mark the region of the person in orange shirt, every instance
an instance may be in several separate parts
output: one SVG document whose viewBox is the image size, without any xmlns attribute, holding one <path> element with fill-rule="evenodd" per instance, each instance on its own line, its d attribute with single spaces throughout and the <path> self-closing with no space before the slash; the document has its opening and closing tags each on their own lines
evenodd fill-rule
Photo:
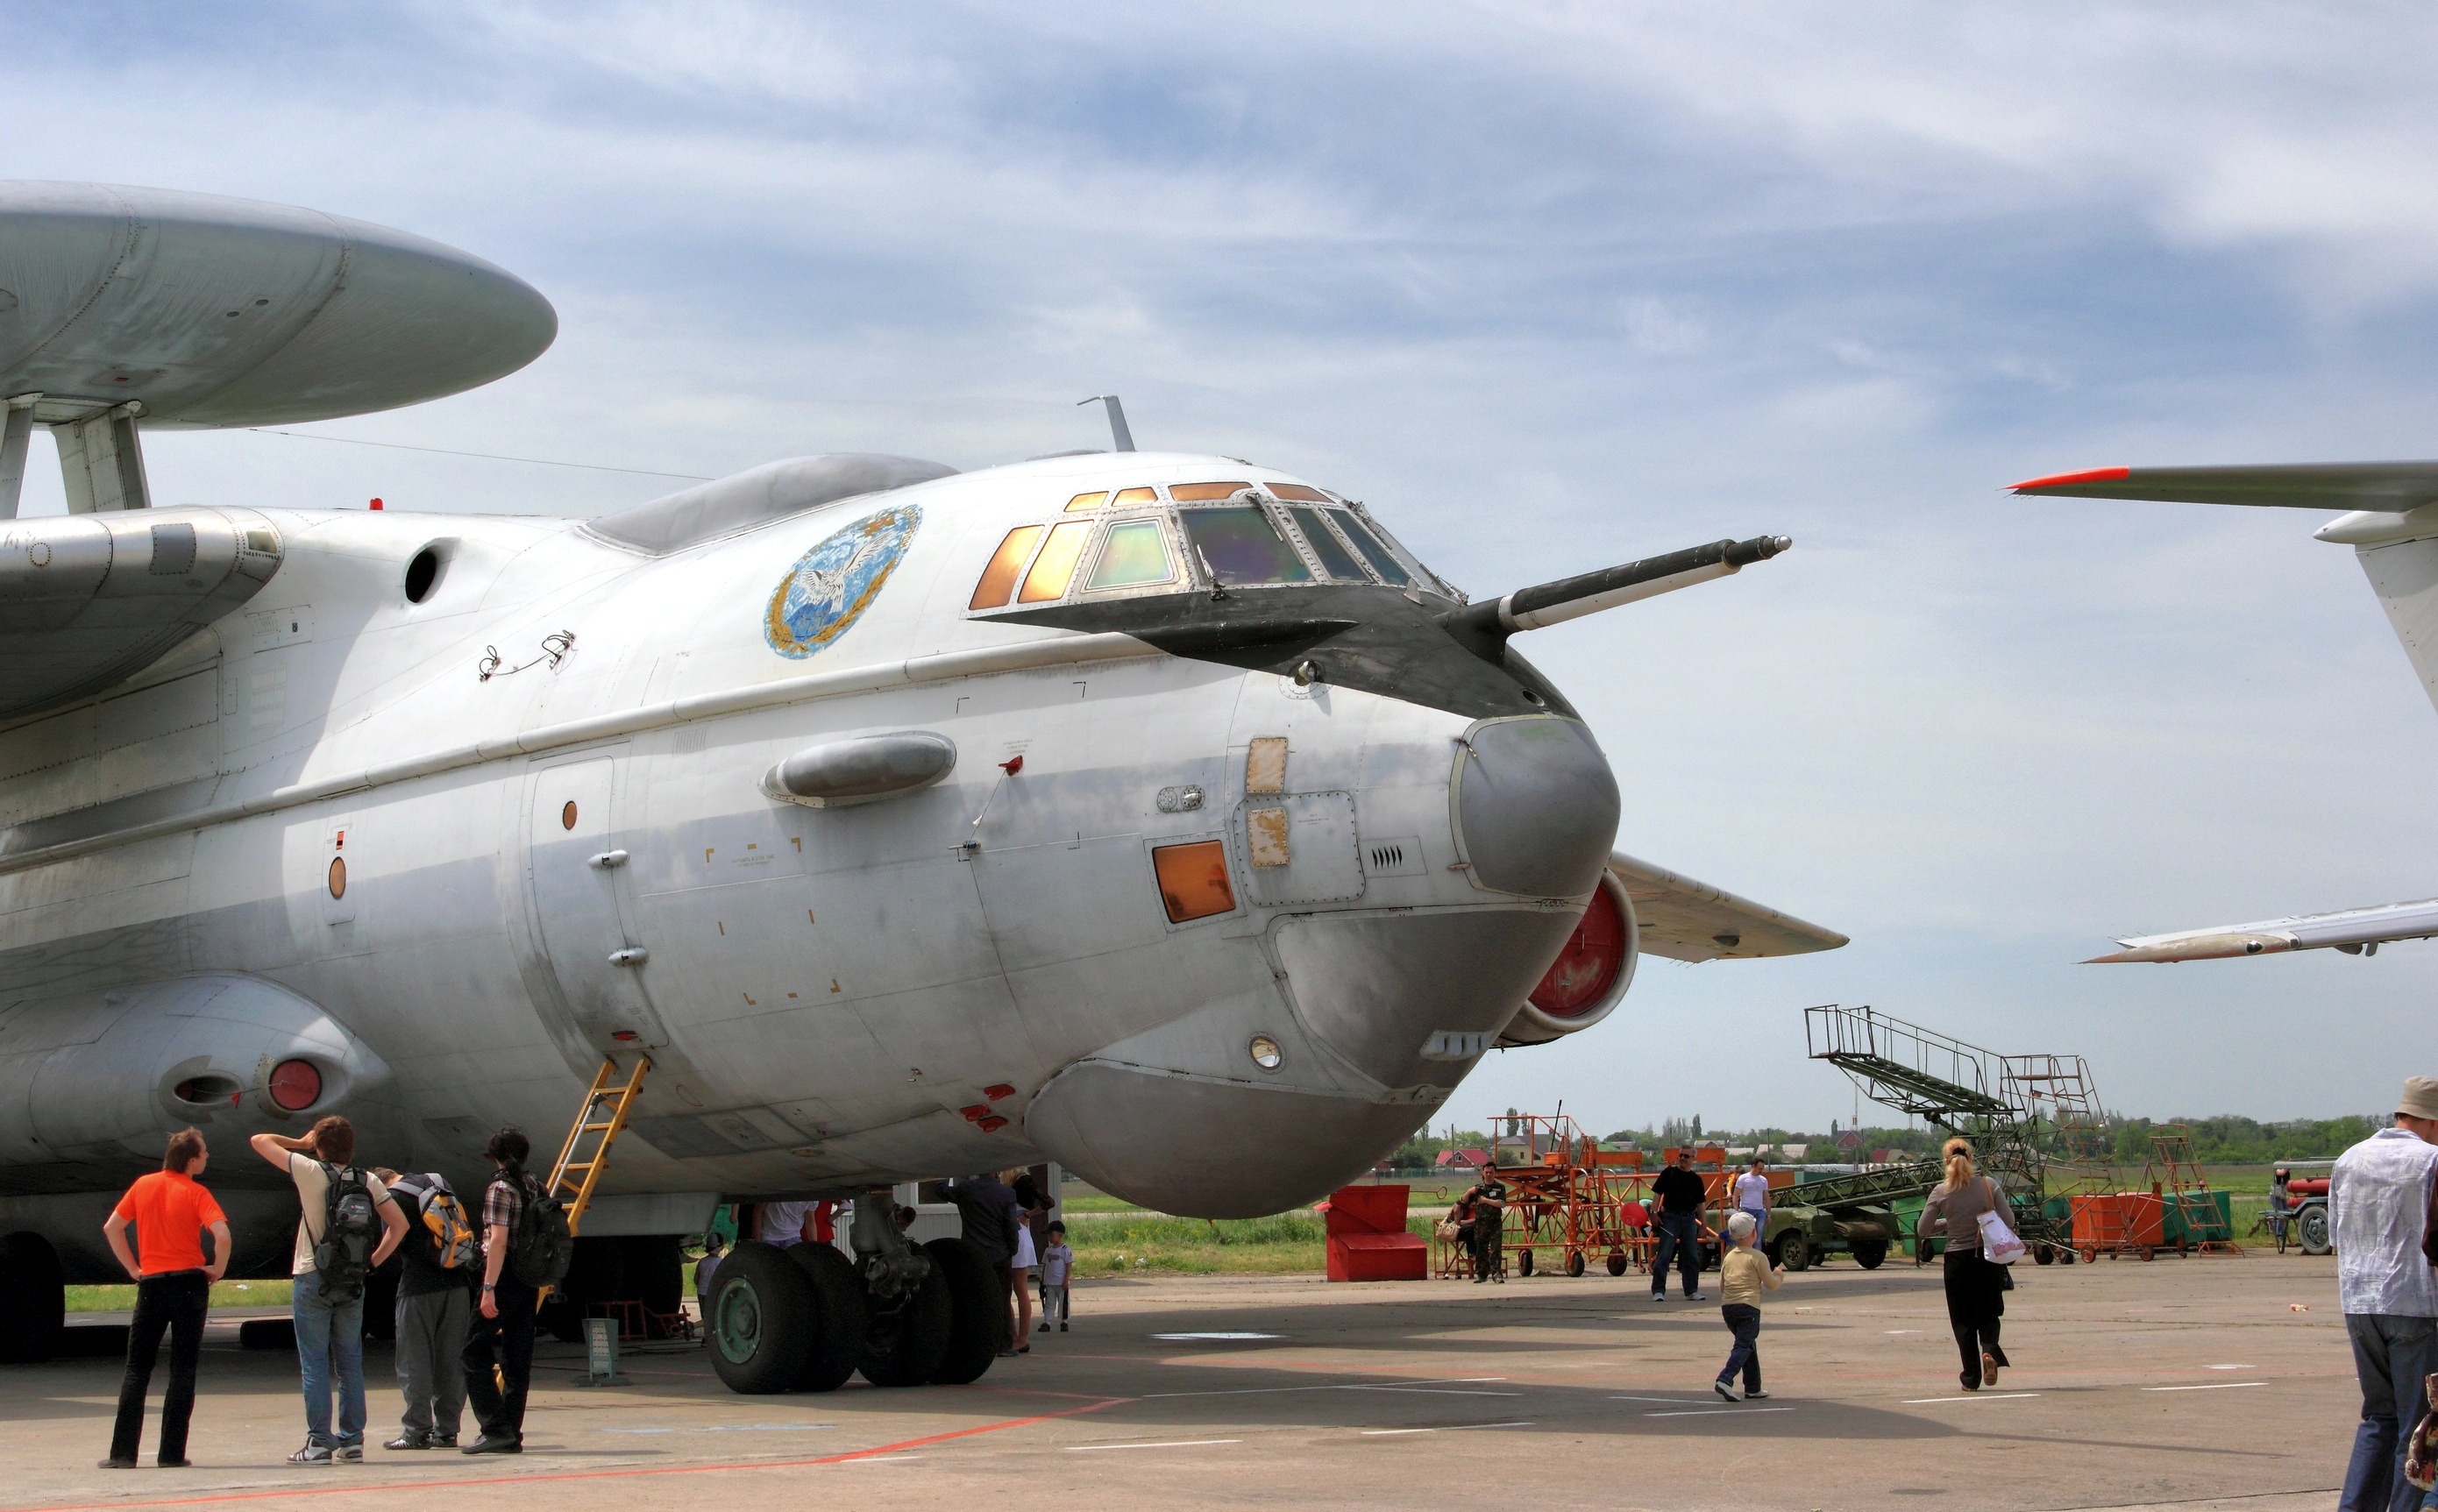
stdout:
<svg viewBox="0 0 2438 1512">
<path fill-rule="evenodd" d="M 116 1205 L 102 1228 L 115 1255 L 138 1287 L 110 1453 L 99 1468 L 135 1468 L 146 1398 L 163 1333 L 170 1334 L 170 1379 L 164 1402 L 157 1463 L 168 1468 L 186 1466 L 186 1448 L 210 1284 L 222 1276 L 230 1258 L 231 1232 L 220 1204 L 196 1180 L 207 1165 L 208 1153 L 201 1134 L 189 1128 L 170 1135 L 160 1171 L 139 1177 Z M 129 1248 L 127 1227 L 135 1224 L 141 1258 Z M 208 1260 L 200 1239 L 207 1228 L 213 1243 Z"/>
</svg>

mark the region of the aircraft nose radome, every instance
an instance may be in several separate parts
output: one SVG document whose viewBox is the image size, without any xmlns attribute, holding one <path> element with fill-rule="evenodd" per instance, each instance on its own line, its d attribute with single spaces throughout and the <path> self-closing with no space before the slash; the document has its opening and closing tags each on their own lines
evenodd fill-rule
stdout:
<svg viewBox="0 0 2438 1512">
<path fill-rule="evenodd" d="M 1581 722 L 1544 716 L 1490 721 L 1476 727 L 1458 747 L 1456 781 L 1461 850 L 1476 885 L 1498 891 L 1534 897 L 1582 897 L 1591 891 L 1613 848 L 1620 809 L 1619 790 L 1607 762 Z"/>
</svg>

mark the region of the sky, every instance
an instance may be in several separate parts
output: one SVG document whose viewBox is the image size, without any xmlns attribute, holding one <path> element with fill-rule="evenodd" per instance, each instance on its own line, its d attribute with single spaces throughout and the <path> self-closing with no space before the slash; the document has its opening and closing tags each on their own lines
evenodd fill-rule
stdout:
<svg viewBox="0 0 2438 1512">
<path fill-rule="evenodd" d="M 894 451 L 970 467 L 1106 441 L 1093 394 L 1121 393 L 1140 445 L 1255 458 L 1365 499 L 1427 562 L 1477 596 L 1725 536 L 1792 535 L 1794 551 L 1729 580 L 1532 634 L 1520 642 L 1590 720 L 1626 791 L 1619 848 L 1852 936 L 1841 951 L 1764 962 L 1644 962 L 1621 1009 L 1565 1047 L 1493 1055 L 1448 1104 L 1453 1121 L 1562 1107 L 1599 1133 L 1699 1113 L 1710 1128 L 1850 1121 L 1854 1091 L 1805 1050 L 1805 1006 L 1863 1003 L 1998 1050 L 2083 1054 L 2109 1106 L 2148 1116 L 2324 1116 L 2389 1109 L 2404 1074 L 2438 1071 L 2428 1026 L 2438 943 L 2168 967 L 2076 965 L 2113 937 L 2438 894 L 2438 722 L 2348 551 L 2312 541 L 2313 512 L 2009 498 L 2008 482 L 2084 466 L 2438 456 L 2438 109 L 2427 86 L 2438 16 L 2405 5 L 1332 4 L 810 7 L 742 3 L 139 7 L 108 28 L 62 28 L 8 0 L 9 176 L 135 183 L 303 204 L 429 235 L 518 272 L 556 306 L 562 334 L 530 368 L 468 396 L 279 434 L 174 432 L 147 441 L 160 501 L 594 514 L 773 458 L 829 450 Z M 624 475 L 338 445 L 312 435 L 591 463 Z M 26 511 L 60 509 L 56 472 L 35 467 Z"/>
</svg>

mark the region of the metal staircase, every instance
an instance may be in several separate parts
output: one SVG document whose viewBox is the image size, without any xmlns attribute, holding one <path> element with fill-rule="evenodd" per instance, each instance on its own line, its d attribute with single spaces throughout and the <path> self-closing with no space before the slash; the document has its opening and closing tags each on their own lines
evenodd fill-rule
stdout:
<svg viewBox="0 0 2438 1512">
<path fill-rule="evenodd" d="M 1977 1168 L 1999 1178 L 2016 1210 L 2016 1229 L 2027 1240 L 2061 1239 L 2044 1210 L 2053 1158 L 2070 1164 L 2076 1187 L 2107 1184 L 2114 1174 L 2106 1163 L 2107 1134 L 2086 1064 L 2078 1057 L 2041 1055 L 2005 1057 L 1872 1009 L 1825 1005 L 1805 1010 L 1808 1053 L 1840 1067 L 1868 1098 L 1970 1140 Z M 1818 1201 L 1810 1194 L 1826 1187 L 1882 1185 L 1885 1202 L 1927 1190 L 1941 1178 L 1935 1161 L 1790 1188 L 1790 1201 Z"/>
<path fill-rule="evenodd" d="M 580 1231 L 581 1221 L 618 1134 L 623 1132 L 632 1107 L 652 1064 L 648 1057 L 639 1057 L 622 1082 L 615 1059 L 605 1060 L 595 1076 L 583 1105 L 554 1165 L 546 1190 L 563 1204 L 572 1235 Z M 547 1300 L 552 1289 L 544 1287 L 537 1302 Z"/>
</svg>

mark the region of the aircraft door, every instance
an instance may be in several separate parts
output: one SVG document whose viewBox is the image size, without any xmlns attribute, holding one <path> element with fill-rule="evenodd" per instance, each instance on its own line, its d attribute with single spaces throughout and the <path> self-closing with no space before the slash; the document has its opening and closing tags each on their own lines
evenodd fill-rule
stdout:
<svg viewBox="0 0 2438 1512">
<path fill-rule="evenodd" d="M 575 1029 L 605 1056 L 620 1046 L 662 1046 L 669 1038 L 649 995 L 649 948 L 629 927 L 635 913 L 626 899 L 627 853 L 621 846 L 612 813 L 619 762 L 610 757 L 545 768 L 532 777 L 528 794 L 529 865 L 537 930 Z"/>
</svg>

